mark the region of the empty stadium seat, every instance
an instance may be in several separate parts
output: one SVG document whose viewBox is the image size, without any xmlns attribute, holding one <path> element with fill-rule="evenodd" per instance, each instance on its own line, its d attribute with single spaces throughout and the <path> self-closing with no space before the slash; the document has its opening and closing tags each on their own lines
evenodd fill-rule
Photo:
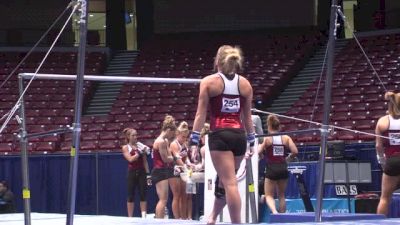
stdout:
<svg viewBox="0 0 400 225">
<path fill-rule="evenodd" d="M 14 147 L 12 143 L 0 143 L 0 152 L 12 152 L 14 149 Z"/>
<path fill-rule="evenodd" d="M 385 92 L 385 88 L 389 90 L 398 90 L 400 82 L 394 71 L 398 71 L 400 67 L 398 63 L 398 54 L 393 51 L 386 50 L 397 48 L 397 43 L 384 40 L 380 42 L 381 46 L 377 46 L 375 40 L 380 40 L 381 36 L 375 37 L 366 37 L 363 45 L 368 50 L 368 54 L 379 75 L 379 80 L 375 73 L 370 68 L 368 63 L 360 52 L 358 47 L 354 40 L 350 40 L 347 47 L 342 49 L 341 56 L 335 60 L 332 88 L 332 104 L 331 123 L 339 125 L 343 124 L 344 127 L 350 127 L 350 123 L 354 122 L 354 129 L 362 131 L 373 131 L 376 124 L 377 119 L 386 114 L 387 104 L 383 97 Z M 362 134 L 353 134 L 350 132 L 337 131 L 330 139 L 332 140 L 343 139 L 350 142 L 355 141 L 374 141 L 373 137 Z M 298 101 L 294 103 L 294 108 L 310 106 L 314 100 L 318 84 L 318 80 L 309 87 L 307 91 Z M 290 115 L 301 118 L 301 111 L 291 110 Z M 344 120 L 345 116 L 338 113 L 349 113 L 349 122 Z M 319 94 L 318 99 L 321 105 L 323 96 Z"/>
<path fill-rule="evenodd" d="M 98 148 L 101 150 L 111 150 L 109 151 L 119 150 L 120 148 L 119 141 L 117 140 L 100 140 L 98 143 Z"/>
<path fill-rule="evenodd" d="M 36 143 L 34 151 L 48 152 L 52 152 L 56 151 L 56 144 L 53 142 L 40 142 Z"/>
</svg>

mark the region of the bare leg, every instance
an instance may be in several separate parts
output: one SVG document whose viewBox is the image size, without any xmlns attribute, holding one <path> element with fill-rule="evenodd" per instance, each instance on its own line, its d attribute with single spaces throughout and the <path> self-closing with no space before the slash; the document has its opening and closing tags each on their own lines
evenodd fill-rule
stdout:
<svg viewBox="0 0 400 225">
<path fill-rule="evenodd" d="M 186 199 L 187 207 L 187 219 L 192 220 L 192 196 L 193 196 L 192 194 L 188 194 Z"/>
<path fill-rule="evenodd" d="M 134 202 L 127 202 L 127 209 L 128 217 L 133 217 L 134 207 Z"/>
<path fill-rule="evenodd" d="M 235 157 L 231 151 L 211 151 L 211 157 L 215 168 L 222 184 L 225 190 L 225 200 L 216 198 L 214 202 L 214 207 L 209 217 L 208 224 L 215 224 L 216 218 L 226 204 L 228 204 L 228 208 L 232 223 L 236 223 L 237 224 L 241 223 L 241 201 L 237 183 L 235 170 L 239 167 L 240 163 L 244 156 Z"/>
<path fill-rule="evenodd" d="M 278 212 L 276 209 L 274 196 L 275 194 L 275 188 L 277 184 L 277 182 L 269 179 L 267 178 L 265 178 L 264 186 L 265 194 L 265 199 L 268 206 L 273 214 L 277 214 Z"/>
<path fill-rule="evenodd" d="M 147 202 L 145 201 L 140 201 L 140 207 L 142 215 L 142 217 L 146 217 L 147 211 Z"/>
<path fill-rule="evenodd" d="M 286 211 L 286 203 L 285 192 L 287 185 L 288 180 L 286 179 L 282 180 L 278 180 L 277 182 L 278 190 L 279 208 L 279 213 L 285 213 Z"/>
<path fill-rule="evenodd" d="M 168 190 L 169 192 L 168 185 L 168 180 L 161 180 L 163 181 L 159 181 L 156 185 L 156 189 L 159 200 L 156 206 L 155 213 L 155 218 L 164 218 L 164 210 L 167 204 L 168 198 Z"/>
<path fill-rule="evenodd" d="M 173 195 L 172 204 L 172 211 L 175 219 L 180 219 L 181 217 L 180 209 L 181 195 L 181 187 L 180 178 L 177 178 L 176 177 L 168 179 L 169 185 L 171 189 Z"/>
<path fill-rule="evenodd" d="M 188 207 L 187 199 L 189 195 L 186 192 L 186 182 L 185 182 L 182 180 L 180 180 L 180 184 L 181 188 L 180 190 L 181 192 L 180 194 L 181 196 L 179 204 L 181 218 L 183 219 L 187 219 L 188 217 L 187 211 Z"/>
<path fill-rule="evenodd" d="M 382 178 L 381 196 L 380 199 L 377 209 L 377 214 L 381 214 L 388 215 L 388 210 L 392 197 L 393 192 L 395 191 L 398 186 L 400 178 L 400 176 L 389 176 L 383 173 Z"/>
<path fill-rule="evenodd" d="M 216 223 L 216 219 L 219 214 L 225 206 L 226 202 L 225 199 L 223 199 L 215 198 L 215 199 L 212 212 L 211 212 L 207 222 L 207 224 L 214 224 Z"/>
</svg>

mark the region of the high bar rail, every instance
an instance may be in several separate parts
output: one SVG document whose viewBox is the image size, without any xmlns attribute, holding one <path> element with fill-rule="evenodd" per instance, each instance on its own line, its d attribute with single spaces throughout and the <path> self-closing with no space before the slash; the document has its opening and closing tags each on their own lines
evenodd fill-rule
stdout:
<svg viewBox="0 0 400 225">
<path fill-rule="evenodd" d="M 201 79 L 185 78 L 175 78 L 143 77 L 139 77 L 117 76 L 113 76 L 93 75 L 84 75 L 84 80 L 89 81 L 99 81 L 122 82 L 132 82 L 155 83 L 191 83 L 189 84 L 196 83 L 200 83 Z M 25 73 L 21 73 L 18 75 L 24 79 L 31 79 L 34 75 L 35 79 L 58 80 L 76 80 L 78 75 L 56 74 L 45 74 Z"/>
</svg>

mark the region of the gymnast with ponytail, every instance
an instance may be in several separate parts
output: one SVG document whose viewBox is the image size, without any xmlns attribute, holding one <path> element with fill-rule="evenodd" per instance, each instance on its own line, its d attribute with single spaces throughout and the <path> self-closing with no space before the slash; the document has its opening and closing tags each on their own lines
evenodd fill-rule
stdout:
<svg viewBox="0 0 400 225">
<path fill-rule="evenodd" d="M 207 221 L 208 224 L 215 224 L 218 215 L 227 204 L 232 224 L 241 223 L 241 199 L 238 188 L 238 183 L 236 177 L 236 173 L 246 153 L 247 141 L 253 150 L 255 139 L 254 129 L 251 117 L 251 109 L 253 97 L 253 92 L 251 84 L 245 77 L 238 74 L 242 67 L 243 59 L 241 48 L 235 46 L 223 45 L 218 50 L 215 58 L 214 65 L 216 73 L 206 76 L 201 80 L 199 93 L 197 110 L 190 139 L 190 145 L 194 152 L 198 152 L 198 146 L 200 142 L 200 132 L 204 125 L 206 118 L 208 107 L 210 112 L 210 130 L 208 142 L 212 161 L 217 173 L 215 192 L 215 199 L 213 209 Z"/>
<path fill-rule="evenodd" d="M 124 138 L 125 136 L 126 144 L 122 148 L 122 152 L 124 157 L 128 162 L 127 189 L 128 196 L 127 201 L 127 209 L 128 217 L 132 217 L 134 212 L 134 201 L 135 191 L 137 188 L 139 192 L 140 202 L 140 208 L 142 217 L 146 218 L 147 208 L 146 194 L 147 188 L 147 174 L 149 174 L 149 168 L 147 160 L 147 156 L 150 152 L 150 148 L 142 143 L 138 142 L 137 137 L 137 131 L 132 128 L 125 128 L 123 131 Z"/>
<path fill-rule="evenodd" d="M 191 196 L 186 193 L 186 184 L 180 177 L 180 173 L 185 171 L 191 164 L 189 160 L 188 153 L 188 138 L 190 131 L 189 132 L 188 122 L 182 121 L 177 128 L 175 140 L 170 144 L 170 148 L 171 152 L 175 157 L 174 178 L 170 179 L 171 186 L 171 190 L 173 194 L 172 209 L 175 219 L 191 219 L 191 209 L 192 211 L 191 202 Z"/>
<path fill-rule="evenodd" d="M 176 126 L 174 117 L 170 115 L 166 115 L 162 124 L 161 131 L 160 135 L 156 138 L 153 144 L 153 168 L 151 174 L 152 183 L 155 184 L 156 190 L 159 200 L 157 203 L 155 211 L 155 218 L 164 218 L 165 214 L 165 208 L 167 205 L 169 191 L 169 187 L 171 187 L 171 179 L 175 179 L 174 176 L 174 171 L 173 167 L 176 160 L 176 156 L 171 153 L 170 148 L 170 143 L 174 140 L 176 132 Z"/>
<path fill-rule="evenodd" d="M 388 210 L 392 197 L 394 191 L 400 187 L 400 93 L 395 93 L 389 90 L 385 95 L 385 100 L 388 101 L 388 108 L 387 115 L 383 116 L 378 120 L 375 131 L 377 135 L 388 137 L 387 139 L 377 136 L 376 139 L 376 145 L 377 159 L 383 170 L 381 188 L 381 195 L 377 210 L 378 214 L 388 215 Z"/>
<path fill-rule="evenodd" d="M 264 187 L 265 201 L 273 214 L 280 213 L 284 213 L 286 210 L 286 202 L 285 193 L 288 181 L 289 173 L 287 166 L 287 162 L 291 161 L 298 155 L 298 149 L 289 135 L 278 135 L 277 136 L 265 137 L 262 143 L 258 148 L 258 152 L 260 156 L 260 159 L 264 159 L 266 163 Z M 273 115 L 269 115 L 267 118 L 266 125 L 268 128 L 268 133 L 272 134 L 280 132 L 280 122 L 277 116 Z M 276 192 L 279 200 L 279 206 L 277 210 L 274 198 Z"/>
</svg>

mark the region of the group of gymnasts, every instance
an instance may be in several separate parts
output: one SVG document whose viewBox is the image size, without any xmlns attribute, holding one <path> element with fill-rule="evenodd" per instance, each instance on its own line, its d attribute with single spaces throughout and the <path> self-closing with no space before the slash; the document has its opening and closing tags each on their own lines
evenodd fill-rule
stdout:
<svg viewBox="0 0 400 225">
<path fill-rule="evenodd" d="M 256 153 L 266 161 L 265 178 L 264 184 L 265 200 L 272 213 L 282 213 L 286 211 L 285 197 L 284 193 L 286 188 L 289 174 L 286 164 L 297 156 L 298 150 L 290 136 L 279 134 L 281 127 L 278 117 L 270 114 L 266 121 L 268 133 L 277 135 L 263 138 L 258 146 L 255 146 L 256 135 L 251 113 L 253 98 L 253 90 L 249 81 L 238 73 L 243 67 L 243 57 L 241 49 L 236 46 L 223 45 L 219 48 L 215 57 L 214 66 L 216 73 L 204 77 L 200 83 L 197 110 L 191 131 L 187 122 L 183 121 L 177 125 L 173 116 L 167 115 L 162 123 L 161 132 L 150 148 L 137 141 L 137 131 L 132 128 L 127 128 L 123 131 L 127 144 L 122 147 L 123 154 L 128 163 L 128 195 L 127 204 L 128 216 L 133 216 L 133 205 L 134 189 L 138 186 L 140 198 L 140 208 L 143 218 L 146 214 L 146 187 L 149 182 L 155 185 L 158 199 L 155 211 L 155 218 L 164 218 L 170 189 L 172 193 L 172 214 L 175 219 L 192 219 L 192 196 L 186 192 L 186 183 L 181 179 L 180 174 L 190 171 L 204 171 L 205 141 L 205 136 L 208 135 L 208 145 L 212 162 L 217 174 L 215 182 L 215 199 L 212 211 L 207 219 L 207 224 L 215 224 L 217 217 L 223 208 L 227 205 L 232 223 L 241 223 L 241 198 L 239 194 L 236 173 L 242 160 Z M 388 113 L 380 118 L 376 126 L 376 146 L 378 161 L 382 166 L 383 171 L 382 182 L 382 193 L 377 212 L 383 214 L 387 214 L 392 194 L 399 186 L 400 182 L 400 94 L 392 92 L 387 92 L 385 98 L 388 102 Z M 153 168 L 150 172 L 146 156 L 152 149 Z M 276 208 L 274 195 L 278 196 L 279 204 Z M 208 114 L 208 123 L 205 122 Z"/>
</svg>

